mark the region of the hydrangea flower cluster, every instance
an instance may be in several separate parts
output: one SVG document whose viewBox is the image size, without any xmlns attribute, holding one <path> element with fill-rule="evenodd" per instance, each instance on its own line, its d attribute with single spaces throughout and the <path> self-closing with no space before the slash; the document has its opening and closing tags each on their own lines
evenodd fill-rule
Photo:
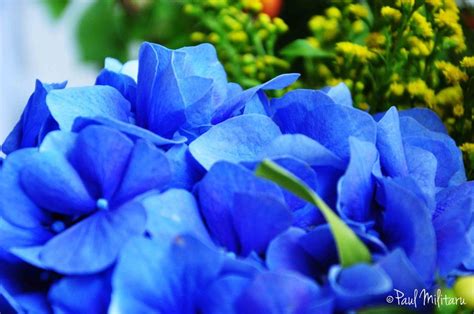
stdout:
<svg viewBox="0 0 474 314">
<path fill-rule="evenodd" d="M 155 44 L 143 43 L 138 60 L 123 64 L 108 58 L 93 87 L 65 88 L 66 84 L 46 84 L 39 81 L 19 121 L 1 148 L 7 156 L 0 165 L 0 312 L 47 313 L 327 313 L 351 311 L 386 304 L 384 299 L 396 289 L 408 293 L 416 289 L 434 290 L 439 282 L 474 273 L 473 182 L 466 181 L 461 153 L 438 117 L 428 109 L 391 110 L 374 116 L 353 107 L 350 92 L 344 84 L 320 90 L 292 90 L 280 98 L 269 98 L 264 91 L 284 89 L 298 78 L 297 74 L 283 74 L 261 85 L 245 90 L 229 81 L 212 45 L 206 44 L 173 50 Z M 371 261 L 342 265 L 333 229 L 319 209 L 271 181 L 255 175 L 255 170 L 263 160 L 270 160 L 291 173 L 319 195 L 370 251 Z"/>
</svg>

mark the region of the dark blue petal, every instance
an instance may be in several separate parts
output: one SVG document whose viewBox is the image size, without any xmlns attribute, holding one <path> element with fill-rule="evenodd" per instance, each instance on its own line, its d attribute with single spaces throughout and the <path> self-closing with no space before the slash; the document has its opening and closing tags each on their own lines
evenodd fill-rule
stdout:
<svg viewBox="0 0 474 314">
<path fill-rule="evenodd" d="M 84 276 L 71 276 L 65 277 L 53 284 L 49 291 L 48 296 L 49 301 L 55 312 L 62 313 L 106 313 L 109 305 L 111 292 L 111 287 L 110 270 L 99 274 Z"/>
<path fill-rule="evenodd" d="M 79 132 L 83 129 L 91 125 L 101 125 L 113 128 L 127 135 L 131 140 L 143 139 L 148 141 L 158 146 L 162 146 L 167 145 L 184 143 L 188 140 L 182 136 L 177 136 L 172 139 L 164 138 L 145 129 L 132 124 L 120 121 L 106 117 L 82 118 L 80 117 L 75 120 L 73 127 L 73 131 Z"/>
<path fill-rule="evenodd" d="M 372 215 L 372 201 L 374 193 L 375 184 L 375 180 L 372 175 L 374 167 L 376 167 L 378 159 L 378 153 L 375 147 L 372 143 L 365 142 L 353 137 L 349 138 L 350 146 L 350 161 L 347 169 L 343 177 L 339 180 L 338 187 L 338 209 L 345 217 L 358 222 L 365 222 L 371 219 Z"/>
<path fill-rule="evenodd" d="M 171 179 L 171 168 L 167 158 L 164 152 L 144 140 L 138 140 L 135 144 L 129 159 L 127 168 L 123 176 L 120 186 L 114 196 L 113 204 L 120 204 L 135 197 L 136 196 L 152 189 L 161 190 L 168 185 Z"/>
<path fill-rule="evenodd" d="M 147 212 L 147 230 L 151 235 L 165 241 L 169 241 L 177 236 L 181 234 L 191 234 L 204 243 L 211 245 L 211 240 L 201 218 L 198 206 L 192 194 L 185 190 L 171 189 L 162 194 L 152 195 L 145 198 L 142 203 Z"/>
<path fill-rule="evenodd" d="M 328 278 L 330 286 L 335 295 L 336 300 L 335 304 L 337 309 L 341 311 L 352 309 L 357 309 L 361 307 L 384 302 L 383 298 L 387 293 L 392 291 L 392 281 L 388 274 L 378 265 L 359 264 L 343 269 L 338 266 L 332 267 L 329 272 Z"/>
<path fill-rule="evenodd" d="M 79 175 L 62 154 L 54 151 L 49 151 L 38 153 L 31 157 L 26 165 L 22 169 L 20 175 L 20 179 L 23 189 L 30 198 L 34 201 L 36 205 L 46 210 L 57 213 L 69 215 L 78 215 L 88 213 L 95 209 L 95 202 L 90 196 Z"/>
<path fill-rule="evenodd" d="M 103 270 L 112 264 L 118 256 L 120 250 L 130 237 L 143 233 L 145 229 L 146 217 L 145 211 L 141 205 L 137 203 L 127 203 L 119 208 L 111 211 L 100 211 L 79 222 L 58 235 L 45 244 L 39 256 L 45 267 L 62 274 L 88 274 L 97 272 Z"/>
<path fill-rule="evenodd" d="M 212 123 L 215 124 L 219 123 L 231 117 L 243 108 L 250 101 L 262 90 L 276 90 L 284 88 L 296 81 L 300 75 L 295 73 L 288 74 L 283 74 L 274 78 L 267 82 L 244 91 L 241 93 L 235 95 L 227 100 L 214 114 L 212 118 Z"/>
<path fill-rule="evenodd" d="M 409 181 L 404 180 L 384 179 L 380 181 L 381 187 L 381 195 L 378 195 L 379 201 L 385 209 L 383 220 L 382 233 L 382 238 L 389 248 L 393 249 L 398 248 L 402 248 L 405 252 L 423 279 L 428 285 L 433 280 L 436 257 L 436 240 L 433 226 L 431 222 L 431 215 L 430 211 L 426 206 L 423 200 L 410 189 Z"/>
<path fill-rule="evenodd" d="M 72 153 L 72 163 L 79 173 L 89 189 L 89 191 L 94 198 L 103 198 L 110 200 L 118 187 L 125 173 L 133 148 L 133 142 L 120 132 L 110 128 L 102 126 L 90 126 L 80 132 L 77 138 L 75 147 Z"/>
<path fill-rule="evenodd" d="M 299 242 L 301 237 L 305 234 L 304 230 L 297 228 L 290 228 L 285 232 L 276 237 L 270 244 L 266 253 L 266 264 L 270 270 L 289 270 L 299 272 L 308 276 L 315 277 L 319 272 L 311 257 L 302 247 Z"/>
<path fill-rule="evenodd" d="M 250 171 L 241 166 L 225 162 L 220 162 L 215 164 L 198 185 L 198 197 L 202 213 L 211 234 L 220 244 L 226 247 L 231 251 L 238 252 L 238 236 L 236 232 L 233 219 L 239 212 L 239 208 L 234 208 L 234 198 L 237 193 L 250 193 L 254 192 L 257 196 L 260 194 L 268 197 L 272 197 L 284 202 L 284 198 L 280 189 L 272 182 L 258 178 Z"/>
<path fill-rule="evenodd" d="M 66 86 L 66 82 L 58 84 L 45 84 L 38 80 L 36 81 L 35 92 L 30 97 L 20 120 L 2 145 L 2 149 L 4 153 L 8 154 L 17 149 L 27 147 L 33 147 L 38 145 L 40 141 L 40 134 L 44 128 L 50 114 L 50 113 L 46 105 L 46 97 L 49 92 L 55 89 L 62 89 Z"/>
<path fill-rule="evenodd" d="M 309 279 L 298 274 L 287 272 L 263 272 L 257 276 L 249 286 L 244 291 L 237 301 L 236 306 L 239 313 L 286 313 L 291 314 L 332 313 L 332 304 L 331 300 L 324 296 L 317 284 Z"/>
<path fill-rule="evenodd" d="M 236 193 L 234 196 L 233 220 L 235 229 L 239 239 L 240 247 L 240 252 L 243 256 L 247 256 L 251 252 L 262 253 L 265 251 L 268 244 L 273 238 L 291 226 L 292 222 L 292 217 L 291 213 L 285 204 L 281 202 L 278 198 L 266 196 L 265 194 Z"/>
<path fill-rule="evenodd" d="M 206 169 L 209 170 L 213 164 L 219 161 L 240 162 L 257 160 L 264 148 L 281 133 L 277 125 L 269 118 L 262 115 L 250 114 L 232 118 L 221 123 L 213 127 L 190 144 L 189 149 L 194 158 Z"/>
<path fill-rule="evenodd" d="M 348 137 L 353 136 L 371 143 L 375 143 L 376 133 L 376 124 L 370 115 L 360 110 L 345 106 L 335 104 L 333 100 L 327 95 L 320 91 L 300 90 L 295 90 L 278 99 L 274 99 L 272 105 L 275 109 L 274 120 L 280 127 L 283 133 L 300 133 L 308 136 L 317 141 L 344 160 L 349 160 L 349 146 Z"/>
<path fill-rule="evenodd" d="M 91 87 L 82 87 L 51 91 L 46 98 L 46 103 L 53 117 L 57 122 L 62 130 L 71 130 L 75 119 L 79 117 L 86 117 L 91 118 L 99 116 L 114 119 L 125 122 L 129 122 L 130 112 L 130 104 L 115 88 L 108 86 L 93 86 Z"/>
</svg>

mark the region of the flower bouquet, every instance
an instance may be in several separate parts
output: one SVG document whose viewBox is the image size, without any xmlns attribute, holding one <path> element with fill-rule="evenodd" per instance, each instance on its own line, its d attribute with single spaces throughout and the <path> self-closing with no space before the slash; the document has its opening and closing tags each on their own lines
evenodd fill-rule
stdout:
<svg viewBox="0 0 474 314">
<path fill-rule="evenodd" d="M 1 147 L 6 156 L 0 167 L 0 313 L 323 313 L 411 311 L 431 312 L 437 310 L 463 311 L 473 307 L 474 236 L 473 209 L 474 183 L 466 180 L 461 153 L 436 114 L 428 109 L 392 109 L 373 115 L 353 107 L 350 91 L 343 83 L 319 90 L 295 89 L 273 99 L 268 91 L 282 90 L 297 80 L 298 74 L 284 74 L 247 90 L 229 81 L 212 45 L 206 44 L 174 50 L 146 42 L 140 48 L 139 60 L 122 64 L 109 58 L 93 86 L 66 88 L 66 83 L 48 84 L 38 81 L 19 122 Z"/>
</svg>

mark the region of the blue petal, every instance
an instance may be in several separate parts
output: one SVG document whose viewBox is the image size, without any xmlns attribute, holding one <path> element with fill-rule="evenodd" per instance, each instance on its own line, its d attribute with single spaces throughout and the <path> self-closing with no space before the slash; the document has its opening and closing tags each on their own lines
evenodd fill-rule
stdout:
<svg viewBox="0 0 474 314">
<path fill-rule="evenodd" d="M 109 305 L 111 292 L 110 270 L 99 274 L 84 276 L 71 276 L 65 277 L 53 284 L 49 291 L 48 296 L 49 301 L 55 312 L 64 313 L 106 313 Z"/>
<path fill-rule="evenodd" d="M 312 166 L 331 166 L 337 169 L 344 169 L 344 164 L 342 160 L 332 152 L 314 140 L 302 134 L 285 134 L 275 138 L 269 145 L 267 145 L 261 154 L 261 158 L 269 158 L 276 157 L 291 156 L 301 160 Z"/>
<path fill-rule="evenodd" d="M 110 200 L 118 187 L 125 173 L 133 147 L 133 142 L 121 133 L 113 129 L 102 126 L 90 126 L 80 132 L 77 138 L 75 146 L 71 156 L 73 165 L 76 168 L 89 189 L 89 191 L 95 199 L 102 198 Z"/>
<path fill-rule="evenodd" d="M 346 217 L 352 220 L 360 222 L 366 222 L 372 218 L 372 201 L 374 193 L 375 181 L 372 174 L 374 168 L 377 164 L 378 158 L 378 153 L 375 147 L 372 143 L 365 142 L 353 137 L 349 138 L 351 155 L 348 167 L 344 175 L 340 180 L 338 184 L 338 209 Z"/>
<path fill-rule="evenodd" d="M 232 118 L 221 123 L 213 127 L 190 144 L 189 149 L 194 158 L 208 171 L 217 161 L 227 161 L 236 163 L 246 161 L 254 161 L 258 159 L 265 146 L 269 144 L 274 139 L 281 134 L 279 128 L 275 125 L 271 119 L 262 115 L 250 114 Z"/>
<path fill-rule="evenodd" d="M 30 158 L 27 165 L 21 170 L 20 177 L 23 189 L 26 193 L 39 207 L 52 212 L 69 215 L 78 215 L 88 213 L 95 209 L 95 202 L 90 196 L 79 175 L 62 154 L 52 151 L 38 153 Z"/>
<path fill-rule="evenodd" d="M 436 186 L 443 187 L 460 184 L 466 181 L 461 151 L 456 145 L 456 143 L 446 134 L 431 131 L 423 126 L 414 119 L 410 117 L 401 117 L 400 122 L 404 144 L 409 144 L 423 149 L 432 153 L 438 161 L 436 177 Z"/>
<path fill-rule="evenodd" d="M 406 295 L 413 295 L 415 289 L 421 290 L 428 287 L 424 282 L 415 268 L 402 249 L 396 249 L 376 262 L 391 278 L 393 288 L 402 292 Z"/>
<path fill-rule="evenodd" d="M 143 43 L 140 50 L 138 84 L 137 119 L 138 124 L 162 136 L 169 137 L 189 120 L 190 124 L 203 124 L 210 122 L 210 115 L 223 101 L 226 95 L 227 82 L 225 71 L 217 59 L 216 52 L 212 45 L 204 44 L 193 47 L 187 47 L 173 51 L 159 45 L 148 43 Z"/>
<path fill-rule="evenodd" d="M 172 139 L 164 138 L 147 130 L 129 123 L 124 122 L 109 118 L 105 117 L 83 118 L 80 117 L 75 120 L 73 127 L 73 131 L 78 132 L 87 127 L 91 125 L 101 125 L 113 128 L 127 135 L 131 140 L 143 139 L 148 141 L 158 146 L 162 146 L 167 145 L 184 143 L 188 140 L 184 137 L 178 136 Z"/>
<path fill-rule="evenodd" d="M 34 93 L 30 97 L 19 122 L 17 124 L 12 132 L 8 136 L 2 146 L 2 149 L 4 153 L 8 154 L 17 149 L 27 147 L 33 147 L 38 145 L 40 141 L 40 134 L 46 123 L 50 113 L 46 105 L 46 97 L 49 92 L 55 89 L 62 89 L 66 86 L 66 82 L 58 84 L 45 84 L 38 80 L 37 79 Z"/>
<path fill-rule="evenodd" d="M 138 140 L 135 144 L 129 159 L 127 168 L 123 176 L 120 186 L 114 196 L 114 204 L 120 204 L 135 197 L 136 196 L 153 189 L 160 190 L 164 189 L 171 180 L 171 170 L 170 165 L 164 152 L 144 140 Z"/>
<path fill-rule="evenodd" d="M 330 87 L 323 91 L 334 100 L 335 103 L 338 104 L 349 107 L 352 107 L 353 105 L 351 94 L 350 90 L 349 89 L 346 84 L 340 82 L 337 86 Z"/>
<path fill-rule="evenodd" d="M 128 239 L 135 235 L 143 234 L 145 228 L 146 218 L 145 211 L 141 205 L 137 203 L 127 203 L 119 208 L 111 211 L 100 211 L 79 222 L 58 235 L 45 244 L 39 256 L 45 267 L 62 274 L 90 274 L 103 270 L 112 264 L 116 259 L 121 249 Z"/>
<path fill-rule="evenodd" d="M 284 198 L 280 189 L 273 183 L 256 177 L 252 172 L 241 166 L 225 162 L 219 162 L 214 165 L 198 185 L 198 197 L 202 213 L 211 234 L 218 242 L 232 251 L 238 252 L 238 236 L 234 226 L 234 212 L 237 217 L 240 208 L 234 208 L 234 198 L 237 193 L 250 193 L 254 192 L 256 196 L 261 195 L 272 197 L 284 202 Z"/>
<path fill-rule="evenodd" d="M 201 218 L 198 206 L 192 194 L 184 190 L 170 189 L 162 194 L 154 195 L 146 197 L 142 202 L 147 212 L 147 225 L 146 229 L 150 233 L 152 237 L 156 237 L 165 241 L 169 241 L 177 236 L 181 234 L 189 234 L 194 236 L 201 241 L 210 245 L 212 242 L 205 227 Z"/>
<path fill-rule="evenodd" d="M 240 252 L 244 257 L 253 251 L 257 253 L 264 253 L 268 244 L 273 238 L 291 226 L 293 218 L 288 208 L 277 198 L 264 195 L 254 195 L 246 193 L 236 193 L 234 196 L 234 207 L 232 212 L 235 229 L 239 239 L 240 247 Z"/>
<path fill-rule="evenodd" d="M 307 278 L 297 274 L 288 272 L 263 272 L 257 276 L 238 299 L 236 305 L 238 313 L 286 313 L 290 314 L 311 313 L 332 313 L 332 304 L 331 300 L 325 297 L 316 283 Z"/>
<path fill-rule="evenodd" d="M 289 270 L 298 272 L 308 276 L 315 277 L 319 272 L 310 255 L 304 250 L 300 244 L 300 239 L 305 233 L 302 229 L 296 228 L 291 228 L 286 231 L 275 238 L 270 244 L 266 253 L 266 264 L 270 270 Z"/>
<path fill-rule="evenodd" d="M 20 172 L 23 167 L 27 165 L 33 155 L 37 154 L 36 149 L 22 149 L 9 154 L 3 166 L 0 170 L 0 216 L 10 223 L 16 226 L 26 228 L 41 228 L 45 225 L 49 225 L 50 219 L 49 215 L 34 203 L 24 192 L 21 186 L 20 177 Z"/>
<path fill-rule="evenodd" d="M 376 135 L 376 124 L 370 115 L 360 110 L 345 106 L 335 104 L 333 100 L 327 95 L 320 91 L 304 90 L 296 90 L 288 93 L 281 98 L 273 100 L 272 105 L 275 109 L 274 120 L 280 127 L 283 133 L 300 133 L 308 136 L 317 141 L 344 160 L 349 160 L 349 144 L 348 137 L 353 136 L 371 143 L 375 143 Z"/>
<path fill-rule="evenodd" d="M 173 175 L 172 176 L 172 180 L 170 183 L 170 187 L 179 188 L 190 190 L 194 185 L 202 176 L 202 168 L 195 160 L 189 152 L 188 147 L 185 143 L 180 145 L 176 145 L 169 149 L 166 154 L 171 166 Z"/>
<path fill-rule="evenodd" d="M 426 108 L 413 108 L 411 109 L 404 110 L 399 113 L 401 117 L 410 117 L 414 119 L 426 128 L 432 131 L 443 133 L 447 134 L 447 130 L 443 123 L 437 114 L 431 110 Z"/>
<path fill-rule="evenodd" d="M 382 119 L 377 124 L 377 147 L 380 152 L 380 160 L 383 172 L 384 173 L 389 176 L 395 177 L 400 176 L 406 176 L 408 173 L 408 168 L 405 156 L 403 143 L 401 135 L 399 118 L 398 113 L 395 107 L 391 107 L 384 115 Z"/>
<path fill-rule="evenodd" d="M 250 101 L 262 90 L 276 90 L 284 88 L 296 81 L 300 75 L 296 73 L 291 73 L 289 74 L 283 74 L 274 78 L 267 82 L 244 91 L 226 100 L 226 101 L 214 114 L 212 118 L 212 123 L 215 124 L 219 123 L 235 115 L 239 111 L 244 108 L 246 104 Z"/>
<path fill-rule="evenodd" d="M 53 117 L 57 122 L 62 130 L 71 130 L 75 119 L 79 117 L 87 117 L 91 118 L 99 116 L 114 119 L 125 122 L 129 122 L 130 112 L 130 104 L 115 88 L 108 86 L 93 86 L 91 87 L 82 87 L 51 91 L 46 98 L 46 103 Z"/>
<path fill-rule="evenodd" d="M 431 218 L 430 210 L 426 206 L 423 200 L 418 197 L 412 190 L 409 190 L 410 184 L 404 180 L 384 179 L 380 181 L 381 187 L 381 195 L 378 195 L 379 201 L 385 209 L 383 220 L 382 233 L 382 237 L 389 248 L 403 248 L 407 255 L 426 283 L 430 283 L 433 279 L 434 271 L 436 260 L 436 240 Z"/>
<path fill-rule="evenodd" d="M 96 80 L 95 85 L 99 85 L 110 86 L 114 88 L 120 92 L 124 98 L 130 102 L 132 111 L 134 109 L 136 100 L 136 88 L 137 90 L 136 82 L 130 77 L 107 69 L 103 69 L 99 74 Z"/>
<path fill-rule="evenodd" d="M 235 302 L 249 282 L 249 279 L 241 276 L 230 275 L 230 276 L 221 277 L 209 286 L 199 300 L 199 306 L 201 313 L 212 314 L 220 314 L 224 313 L 229 314 L 237 313 L 234 306 Z"/>
<path fill-rule="evenodd" d="M 358 264 L 344 269 L 338 266 L 334 266 L 329 272 L 328 278 L 329 284 L 335 295 L 336 299 L 336 308 L 341 311 L 360 308 L 360 307 L 383 302 L 383 298 L 387 293 L 392 291 L 392 281 L 388 274 L 381 267 L 377 265 Z"/>
<path fill-rule="evenodd" d="M 189 236 L 177 237 L 170 245 L 166 243 L 159 243 L 145 239 L 136 239 L 130 242 L 123 251 L 114 272 L 111 310 L 121 313 L 129 312 L 150 313 L 158 312 L 191 314 L 198 312 L 198 302 L 197 298 L 200 293 L 204 293 L 212 281 L 216 279 L 222 265 L 222 255 Z M 133 285 L 134 289 L 130 289 Z"/>
</svg>

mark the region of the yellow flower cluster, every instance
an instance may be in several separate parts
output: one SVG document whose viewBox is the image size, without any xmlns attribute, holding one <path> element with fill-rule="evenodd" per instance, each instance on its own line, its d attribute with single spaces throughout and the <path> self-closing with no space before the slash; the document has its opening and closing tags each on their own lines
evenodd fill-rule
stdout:
<svg viewBox="0 0 474 314">
<path fill-rule="evenodd" d="M 431 25 L 427 20 L 421 13 L 417 12 L 415 12 L 412 17 L 412 20 L 415 28 L 420 35 L 425 38 L 432 38 L 434 34 L 433 30 Z"/>
<path fill-rule="evenodd" d="M 355 17 L 360 18 L 367 18 L 369 14 L 367 7 L 361 4 L 350 4 L 348 7 L 349 12 L 353 14 Z"/>
<path fill-rule="evenodd" d="M 465 68 L 474 68 L 474 56 L 465 56 L 460 63 L 461 66 Z"/>
<path fill-rule="evenodd" d="M 435 64 L 436 68 L 440 70 L 443 74 L 448 83 L 452 84 L 456 84 L 462 81 L 466 81 L 468 78 L 467 74 L 461 70 L 461 69 L 454 65 L 448 62 L 444 61 L 436 61 Z"/>
<path fill-rule="evenodd" d="M 472 153 L 470 154 L 474 153 L 474 143 L 467 142 L 463 144 L 462 144 L 460 148 L 463 152 Z"/>
<path fill-rule="evenodd" d="M 398 22 L 400 21 L 402 15 L 400 11 L 399 10 L 388 6 L 384 6 L 381 10 L 381 15 L 385 18 L 391 21 Z"/>
<path fill-rule="evenodd" d="M 367 47 L 350 42 L 339 42 L 337 43 L 336 44 L 336 51 L 340 52 L 341 53 L 345 56 L 349 56 L 353 57 L 359 61 L 363 63 L 365 63 L 369 60 L 376 58 L 376 54 L 368 49 Z"/>
</svg>

